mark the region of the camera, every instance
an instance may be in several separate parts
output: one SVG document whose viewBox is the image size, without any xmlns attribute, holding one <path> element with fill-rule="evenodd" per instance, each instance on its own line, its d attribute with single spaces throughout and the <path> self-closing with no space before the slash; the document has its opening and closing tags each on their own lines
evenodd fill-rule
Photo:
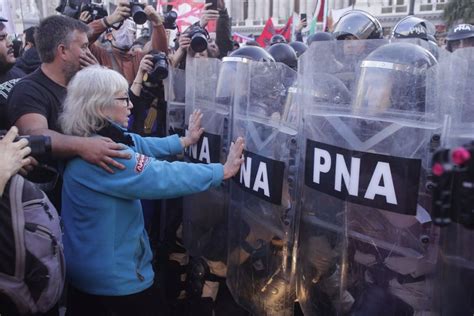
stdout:
<svg viewBox="0 0 474 316">
<path fill-rule="evenodd" d="M 108 13 L 104 7 L 103 4 L 94 2 L 86 3 L 83 1 L 61 1 L 61 4 L 55 10 L 59 12 L 64 15 L 71 17 L 75 19 L 79 19 L 81 13 L 85 11 L 89 12 L 93 21 L 99 19 L 106 17 Z"/>
<path fill-rule="evenodd" d="M 195 25 L 190 26 L 188 30 L 186 30 L 186 32 L 191 39 L 191 41 L 190 45 L 193 51 L 198 53 L 202 52 L 207 49 L 209 36 L 207 31 L 203 28 L 200 26 L 195 24 Z"/>
<path fill-rule="evenodd" d="M 81 13 L 85 11 L 89 12 L 90 16 L 91 16 L 92 20 L 96 20 L 101 19 L 107 16 L 108 16 L 108 12 L 107 12 L 102 4 L 99 4 L 92 2 L 88 4 L 83 4 L 80 11 Z"/>
<path fill-rule="evenodd" d="M 167 11 L 163 16 L 164 20 L 163 25 L 165 29 L 171 29 L 173 30 L 177 28 L 176 21 L 178 16 L 177 12 L 173 11 Z"/>
<path fill-rule="evenodd" d="M 152 71 L 148 73 L 145 79 L 146 82 L 157 83 L 158 81 L 166 79 L 168 76 L 168 62 L 166 54 L 163 52 L 158 52 L 160 53 L 153 54 L 152 59 L 154 65 Z"/>
<path fill-rule="evenodd" d="M 141 3 L 136 1 L 130 1 L 129 4 L 131 12 L 131 16 L 132 16 L 135 23 L 139 25 L 145 24 L 147 20 L 147 16 L 144 10 L 144 4 Z"/>
<path fill-rule="evenodd" d="M 27 135 L 23 136 L 19 136 L 14 139 L 14 143 L 22 139 L 27 139 L 29 145 L 28 145 L 31 149 L 30 155 L 36 157 L 45 155 L 51 153 L 52 147 L 51 143 L 51 139 L 49 136 L 37 135 Z M 4 139 L 3 138 L 7 131 L 1 129 L 0 134 L 0 139 Z"/>
<path fill-rule="evenodd" d="M 432 174 L 433 183 L 432 187 L 433 203 L 433 210 L 432 215 L 434 223 L 440 226 L 445 226 L 449 224 L 453 221 L 461 224 L 469 229 L 474 229 L 474 142 L 463 146 L 452 149 L 441 149 L 435 152 L 433 156 L 432 169 Z"/>
</svg>

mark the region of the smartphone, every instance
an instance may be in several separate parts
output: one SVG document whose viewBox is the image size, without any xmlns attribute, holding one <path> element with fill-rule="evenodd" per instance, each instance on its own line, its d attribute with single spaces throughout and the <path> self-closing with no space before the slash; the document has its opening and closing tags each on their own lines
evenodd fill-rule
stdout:
<svg viewBox="0 0 474 316">
<path fill-rule="evenodd" d="M 213 4 L 206 9 L 210 10 L 217 10 L 217 0 L 206 0 L 206 4 L 209 3 Z"/>
<path fill-rule="evenodd" d="M 300 20 L 306 19 L 307 18 L 307 14 L 305 13 L 301 13 L 300 16 Z"/>
</svg>

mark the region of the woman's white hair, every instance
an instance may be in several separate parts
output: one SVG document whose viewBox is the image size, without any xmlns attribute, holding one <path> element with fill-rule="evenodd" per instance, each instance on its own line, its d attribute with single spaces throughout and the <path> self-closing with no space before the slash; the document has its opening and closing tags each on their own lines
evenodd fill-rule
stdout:
<svg viewBox="0 0 474 316">
<path fill-rule="evenodd" d="M 107 118 L 104 114 L 105 108 L 113 106 L 116 93 L 128 91 L 128 84 L 125 78 L 117 72 L 101 66 L 89 66 L 77 73 L 72 79 L 68 85 L 67 90 L 67 95 L 63 105 L 63 111 L 59 118 L 61 128 L 64 134 L 85 137 L 94 134 L 107 124 Z"/>
</svg>

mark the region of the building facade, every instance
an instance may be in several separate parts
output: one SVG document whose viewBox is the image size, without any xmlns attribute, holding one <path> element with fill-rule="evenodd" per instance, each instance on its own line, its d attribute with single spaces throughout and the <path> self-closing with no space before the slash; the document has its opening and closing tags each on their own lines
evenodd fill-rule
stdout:
<svg viewBox="0 0 474 316">
<path fill-rule="evenodd" d="M 315 11 L 318 0 L 225 0 L 227 7 L 230 11 L 233 21 L 233 31 L 246 35 L 252 34 L 259 35 L 263 29 L 268 17 L 272 17 L 275 26 L 280 27 L 284 25 L 293 12 L 299 14 L 306 13 L 309 21 L 311 20 Z M 410 11 L 410 0 L 325 0 L 328 6 L 328 12 L 350 7 L 366 11 L 377 17 L 380 21 L 384 29 L 385 34 L 388 34 L 393 26 L 402 18 L 408 15 Z M 415 16 L 426 19 L 432 22 L 440 32 L 444 32 L 445 28 L 445 24 L 442 18 L 444 7 L 449 0 L 414 0 L 413 12 Z"/>
</svg>

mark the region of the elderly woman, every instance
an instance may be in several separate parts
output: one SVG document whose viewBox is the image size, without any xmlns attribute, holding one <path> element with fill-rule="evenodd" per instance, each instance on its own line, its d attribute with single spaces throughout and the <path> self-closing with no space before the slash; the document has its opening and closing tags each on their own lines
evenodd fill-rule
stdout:
<svg viewBox="0 0 474 316">
<path fill-rule="evenodd" d="M 131 159 L 117 159 L 126 169 L 117 170 L 112 174 L 78 157 L 68 162 L 65 169 L 62 202 L 62 216 L 64 224 L 64 247 L 67 266 L 67 275 L 70 286 L 68 301 L 68 315 L 153 315 L 158 311 L 152 307 L 158 298 L 153 292 L 154 273 L 152 267 L 152 254 L 145 229 L 140 199 L 159 199 L 176 197 L 203 191 L 220 183 L 236 174 L 242 162 L 243 141 L 240 137 L 231 148 L 226 164 L 191 164 L 180 162 L 169 163 L 155 158 L 181 153 L 185 147 L 197 142 L 203 131 L 200 125 L 202 114 L 195 111 L 190 118 L 188 136 L 180 138 L 175 135 L 163 138 L 143 138 L 125 131 L 133 104 L 129 101 L 127 81 L 117 72 L 94 65 L 81 71 L 70 82 L 60 122 L 64 133 L 82 137 L 108 137 L 112 141 L 123 144 L 124 150 L 130 153 Z"/>
</svg>

